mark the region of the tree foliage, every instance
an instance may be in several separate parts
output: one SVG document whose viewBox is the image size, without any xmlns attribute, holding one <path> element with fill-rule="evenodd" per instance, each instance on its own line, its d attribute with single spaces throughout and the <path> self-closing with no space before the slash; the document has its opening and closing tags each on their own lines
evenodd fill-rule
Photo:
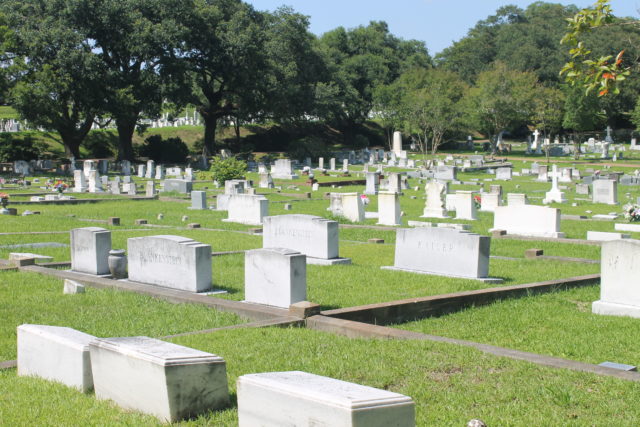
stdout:
<svg viewBox="0 0 640 427">
<path fill-rule="evenodd" d="M 210 170 L 213 180 L 218 182 L 220 185 L 224 185 L 224 181 L 235 179 L 243 179 L 247 166 L 245 162 L 234 157 L 223 159 L 219 157 L 215 157 L 211 165 Z"/>
</svg>

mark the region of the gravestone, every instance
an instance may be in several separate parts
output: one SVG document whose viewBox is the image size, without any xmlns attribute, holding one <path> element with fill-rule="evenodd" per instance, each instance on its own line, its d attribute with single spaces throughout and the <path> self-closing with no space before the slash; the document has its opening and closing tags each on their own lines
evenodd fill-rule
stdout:
<svg viewBox="0 0 640 427">
<path fill-rule="evenodd" d="M 387 180 L 387 191 L 399 193 L 402 193 L 402 173 L 393 172 L 389 172 Z"/>
<path fill-rule="evenodd" d="M 110 184 L 110 190 L 111 194 L 118 195 L 121 193 L 120 190 L 120 185 L 118 181 L 111 181 Z"/>
<path fill-rule="evenodd" d="M 340 193 L 342 200 L 342 216 L 350 221 L 355 222 L 361 222 L 365 220 L 363 201 L 358 193 Z"/>
<path fill-rule="evenodd" d="M 104 275 L 109 274 L 108 260 L 109 252 L 111 249 L 111 232 L 103 228 L 95 227 L 86 227 L 84 228 L 72 229 L 70 233 L 71 251 L 71 270 L 78 272 L 96 275 Z"/>
<path fill-rule="evenodd" d="M 103 191 L 102 188 L 102 184 L 100 178 L 99 172 L 95 170 L 90 170 L 89 173 L 88 182 L 89 192 L 94 193 L 98 193 Z"/>
<path fill-rule="evenodd" d="M 192 191 L 193 183 L 192 181 L 181 179 L 165 179 L 163 182 L 163 192 L 177 192 L 183 194 L 187 194 Z"/>
<path fill-rule="evenodd" d="M 564 192 L 560 191 L 558 184 L 558 180 L 561 174 L 558 172 L 556 163 L 554 164 L 552 173 L 548 175 L 550 175 L 552 179 L 552 187 L 549 192 L 547 192 L 543 201 L 544 204 L 547 204 L 555 202 L 558 203 L 565 203 L 567 200 L 564 195 Z"/>
<path fill-rule="evenodd" d="M 87 393 L 93 390 L 93 381 L 89 348 L 89 344 L 95 337 L 70 328 L 53 326 L 28 324 L 24 324 L 17 327 L 17 376 L 35 376 L 61 383 Z"/>
<path fill-rule="evenodd" d="M 191 201 L 192 205 L 191 205 L 190 209 L 195 210 L 204 210 L 208 209 L 206 201 L 206 191 L 191 191 Z"/>
<path fill-rule="evenodd" d="M 324 170 L 324 158 L 322 157 L 320 157 L 318 161 L 318 169 Z"/>
<path fill-rule="evenodd" d="M 615 180 L 603 179 L 599 179 L 592 182 L 593 189 L 592 194 L 592 203 L 602 203 L 614 205 L 618 203 L 617 196 L 617 183 Z"/>
<path fill-rule="evenodd" d="M 366 175 L 366 186 L 364 194 L 372 195 L 376 195 L 379 190 L 380 178 L 380 173 L 376 172 L 366 172 L 365 177 Z"/>
<path fill-rule="evenodd" d="M 145 169 L 146 169 L 145 165 L 138 165 L 138 171 L 137 176 L 141 178 L 145 177 Z"/>
<path fill-rule="evenodd" d="M 326 209 L 331 212 L 332 215 L 337 216 L 342 216 L 343 209 L 342 208 L 342 193 L 330 193 L 329 197 L 330 203 L 329 207 Z"/>
<path fill-rule="evenodd" d="M 259 188 L 274 188 L 274 184 L 270 173 L 260 173 L 259 176 Z"/>
<path fill-rule="evenodd" d="M 422 218 L 448 218 L 447 212 L 443 198 L 446 194 L 446 185 L 437 181 L 431 181 L 426 184 L 426 194 L 427 198 Z"/>
<path fill-rule="evenodd" d="M 606 315 L 625 316 L 640 318 L 640 283 L 638 279 L 640 275 L 640 264 L 638 260 L 640 256 L 640 241 L 631 239 L 623 239 L 604 242 L 601 249 L 601 277 L 600 284 L 601 288 L 600 299 L 592 304 L 592 313 Z"/>
<path fill-rule="evenodd" d="M 15 174 L 25 176 L 29 176 L 31 173 L 31 168 L 29 162 L 22 160 L 18 160 L 16 161 L 15 161 L 13 166 L 14 172 Z"/>
<path fill-rule="evenodd" d="M 340 427 L 415 427 L 415 406 L 411 398 L 392 392 L 299 371 L 291 372 L 273 372 L 244 375 L 240 376 L 237 381 L 238 415 L 239 427 L 323 426 Z"/>
<path fill-rule="evenodd" d="M 501 199 L 500 194 L 496 193 L 484 193 L 481 197 L 481 211 L 494 212 L 496 207 L 501 206 Z"/>
<path fill-rule="evenodd" d="M 170 235 L 158 235 L 127 239 L 127 249 L 129 273 L 129 280 L 132 281 L 192 292 L 204 292 L 210 290 L 212 282 L 211 246 L 185 237 Z"/>
<path fill-rule="evenodd" d="M 213 354 L 143 336 L 116 338 L 98 338 L 91 342 L 90 349 L 96 399 L 111 400 L 123 408 L 142 412 L 156 417 L 165 422 L 175 422 L 228 406 L 229 398 L 225 360 Z"/>
<path fill-rule="evenodd" d="M 402 143 L 402 135 L 400 131 L 395 131 L 393 135 L 393 148 L 392 150 L 398 157 L 403 150 Z"/>
<path fill-rule="evenodd" d="M 394 267 L 383 267 L 381 268 L 442 276 L 480 280 L 493 283 L 501 283 L 502 279 L 488 278 L 490 246 L 491 238 L 472 233 L 451 228 L 422 227 L 410 229 L 398 229 L 396 233 L 395 258 Z"/>
<path fill-rule="evenodd" d="M 281 179 L 290 180 L 297 179 L 298 175 L 293 172 L 292 160 L 288 159 L 279 159 L 275 161 L 275 164 L 272 169 L 272 177 L 276 179 Z"/>
<path fill-rule="evenodd" d="M 245 302 L 261 304 L 288 309 L 294 303 L 306 300 L 306 256 L 294 250 L 282 248 L 265 248 L 261 249 L 250 250 L 245 253 Z"/>
<path fill-rule="evenodd" d="M 155 162 L 152 160 L 148 160 L 146 166 L 146 172 L 145 177 L 150 179 L 154 177 L 155 169 Z"/>
<path fill-rule="evenodd" d="M 438 180 L 444 180 L 451 181 L 457 179 L 457 167 L 453 166 L 441 165 L 443 166 L 437 166 L 434 174 L 434 178 Z"/>
<path fill-rule="evenodd" d="M 545 165 L 539 165 L 538 170 L 538 176 L 537 180 L 539 181 L 546 182 L 548 181 L 548 167 Z"/>
<path fill-rule="evenodd" d="M 377 224 L 382 225 L 388 225 L 390 226 L 401 225 L 401 215 L 399 197 L 398 193 L 394 192 L 379 192 L 378 197 L 378 220 Z"/>
<path fill-rule="evenodd" d="M 308 264 L 330 265 L 337 264 L 351 264 L 351 259 L 339 257 L 339 227 L 337 222 L 316 216 L 297 214 L 264 217 L 263 230 L 263 248 L 285 248 L 300 252 L 306 255 Z"/>
<path fill-rule="evenodd" d="M 155 169 L 155 179 L 158 180 L 163 180 L 165 177 L 165 171 L 163 166 L 162 165 L 158 165 Z"/>
<path fill-rule="evenodd" d="M 81 192 L 86 192 L 88 188 L 86 181 L 85 176 L 82 170 L 75 170 L 74 173 L 74 192 L 83 193 Z"/>
<path fill-rule="evenodd" d="M 130 176 L 131 174 L 131 162 L 128 160 L 122 160 L 120 163 L 121 173 L 125 176 Z"/>
<path fill-rule="evenodd" d="M 511 180 L 512 178 L 512 168 L 508 167 L 502 167 L 496 169 L 496 179 L 499 180 Z"/>
<path fill-rule="evenodd" d="M 477 220 L 477 210 L 475 204 L 474 197 L 476 193 L 472 191 L 456 191 L 456 219 L 465 220 Z"/>
<path fill-rule="evenodd" d="M 559 178 L 559 182 L 568 183 L 572 182 L 572 172 L 573 168 L 562 168 L 561 171 L 561 175 Z"/>
<path fill-rule="evenodd" d="M 564 233 L 560 232 L 560 227 L 561 213 L 560 209 L 543 206 L 531 205 L 510 205 L 496 208 L 494 214 L 494 225 L 492 230 L 503 230 L 510 234 L 525 236 L 539 237 L 560 238 L 564 238 Z"/>
<path fill-rule="evenodd" d="M 331 171 L 335 171 L 336 170 L 335 166 L 336 162 L 336 159 L 334 158 L 330 158 L 330 169 Z"/>
<path fill-rule="evenodd" d="M 146 197 L 154 197 L 155 195 L 155 182 L 153 181 L 147 181 L 146 184 L 145 189 L 145 193 Z"/>
<path fill-rule="evenodd" d="M 576 194 L 585 195 L 589 195 L 590 193 L 590 186 L 587 184 L 576 184 Z"/>
<path fill-rule="evenodd" d="M 507 206 L 528 205 L 529 203 L 526 194 L 522 193 L 507 193 Z"/>
<path fill-rule="evenodd" d="M 228 218 L 222 221 L 240 223 L 250 225 L 262 225 L 264 217 L 268 216 L 269 208 L 269 201 L 265 196 L 259 195 L 238 194 L 236 195 L 230 195 L 227 206 Z"/>
</svg>

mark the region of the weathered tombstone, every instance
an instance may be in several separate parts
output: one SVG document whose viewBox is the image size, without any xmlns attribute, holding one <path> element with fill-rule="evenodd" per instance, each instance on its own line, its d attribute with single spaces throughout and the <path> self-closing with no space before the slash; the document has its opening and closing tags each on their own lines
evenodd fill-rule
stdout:
<svg viewBox="0 0 640 427">
<path fill-rule="evenodd" d="M 185 237 L 170 235 L 158 235 L 127 239 L 127 248 L 129 272 L 129 280 L 137 282 L 193 292 L 204 292 L 210 290 L 212 282 L 211 246 Z"/>
<path fill-rule="evenodd" d="M 512 168 L 508 167 L 502 167 L 496 169 L 496 179 L 499 180 L 511 180 L 512 178 Z"/>
<path fill-rule="evenodd" d="M 152 160 L 148 160 L 146 166 L 146 172 L 145 177 L 148 178 L 152 178 L 154 177 L 155 169 L 155 162 Z"/>
<path fill-rule="evenodd" d="M 229 398 L 225 360 L 213 354 L 143 336 L 116 338 L 98 338 L 91 342 L 90 348 L 95 394 L 97 398 L 111 400 L 121 407 L 152 415 L 165 422 L 173 422 L 194 417 L 205 412 L 226 407 L 229 403 Z"/>
<path fill-rule="evenodd" d="M 272 174 L 273 178 L 278 179 L 292 180 L 298 178 L 298 175 L 293 172 L 293 168 L 291 160 L 287 159 L 279 159 L 275 161 L 275 164 L 272 169 Z"/>
<path fill-rule="evenodd" d="M 481 236 L 477 234 L 450 228 L 421 227 L 410 229 L 398 229 L 396 233 L 395 258 L 394 267 L 383 267 L 381 268 L 444 276 L 474 279 L 495 283 L 501 283 L 502 279 L 488 278 L 490 246 L 491 238 L 487 236 Z"/>
<path fill-rule="evenodd" d="M 365 220 L 364 212 L 364 208 L 363 203 L 359 194 L 357 193 L 340 193 L 342 200 L 342 216 L 347 219 L 353 222 L 361 222 Z"/>
<path fill-rule="evenodd" d="M 472 191 L 456 191 L 456 219 L 467 220 L 477 220 L 477 211 L 474 199 L 476 193 Z"/>
<path fill-rule="evenodd" d="M 146 184 L 145 189 L 145 193 L 146 197 L 154 197 L 155 195 L 155 182 L 153 181 L 147 181 Z"/>
<path fill-rule="evenodd" d="M 188 180 L 180 179 L 165 179 L 163 182 L 163 192 L 177 192 L 183 194 L 187 194 L 191 192 L 193 187 L 193 182 Z"/>
<path fill-rule="evenodd" d="M 422 218 L 448 218 L 447 212 L 443 198 L 446 194 L 446 185 L 437 181 L 431 181 L 426 184 L 426 194 L 427 198 Z"/>
<path fill-rule="evenodd" d="M 155 169 L 155 179 L 158 180 L 163 180 L 165 177 L 165 171 L 163 166 L 162 165 L 158 165 Z"/>
<path fill-rule="evenodd" d="M 133 182 L 124 185 L 128 185 L 127 189 L 127 194 L 131 196 L 135 196 L 137 193 L 136 185 L 135 182 Z"/>
<path fill-rule="evenodd" d="M 121 193 L 120 189 L 120 185 L 118 181 L 111 181 L 110 184 L 110 190 L 111 194 L 118 195 Z"/>
<path fill-rule="evenodd" d="M 348 159 L 344 159 L 343 162 L 342 172 L 347 173 L 349 168 L 349 161 Z"/>
<path fill-rule="evenodd" d="M 137 176 L 141 178 L 145 177 L 145 169 L 146 169 L 145 165 L 138 165 L 138 171 Z"/>
<path fill-rule="evenodd" d="M 501 198 L 499 193 L 484 193 L 481 197 L 481 211 L 494 212 L 496 207 L 501 206 Z"/>
<path fill-rule="evenodd" d="M 388 391 L 298 371 L 290 372 L 272 372 L 239 376 L 237 383 L 239 427 L 248 427 L 261 426 L 265 427 L 294 426 L 373 427 L 415 427 L 415 406 L 410 397 Z"/>
<path fill-rule="evenodd" d="M 528 205 L 529 203 L 527 196 L 523 193 L 507 193 L 507 205 L 509 206 Z"/>
<path fill-rule="evenodd" d="M 640 256 L 640 241 L 631 239 L 623 239 L 603 242 L 601 252 L 601 290 L 600 299 L 592 304 L 592 312 L 596 314 L 608 315 L 625 316 L 640 318 L 640 289 L 638 281 L 640 274 L 640 265 L 637 261 Z"/>
<path fill-rule="evenodd" d="M 53 326 L 28 324 L 24 324 L 17 327 L 17 375 L 22 376 L 35 376 L 61 383 L 87 393 L 93 389 L 93 381 L 89 348 L 89 344 L 95 337 L 70 328 Z"/>
<path fill-rule="evenodd" d="M 548 167 L 545 165 L 539 165 L 538 168 L 538 181 L 547 182 L 548 180 Z"/>
<path fill-rule="evenodd" d="M 335 167 L 336 159 L 334 158 L 330 158 L 330 169 L 331 171 L 335 171 L 336 170 Z"/>
<path fill-rule="evenodd" d="M 306 300 L 306 256 L 294 250 L 283 248 L 268 248 L 246 251 L 245 256 L 245 301 L 253 303 L 268 305 L 287 309 L 292 304 Z"/>
<path fill-rule="evenodd" d="M 234 222 L 251 225 L 262 225 L 264 217 L 268 216 L 269 206 L 269 201 L 265 196 L 259 195 L 238 194 L 236 195 L 230 195 L 227 203 L 228 218 L 222 220 L 226 222 Z"/>
<path fill-rule="evenodd" d="M 392 150 L 398 157 L 403 150 L 402 143 L 402 135 L 400 131 L 395 131 L 393 135 L 393 148 Z"/>
<path fill-rule="evenodd" d="M 89 192 L 94 193 L 102 192 L 102 181 L 101 183 L 99 172 L 95 170 L 90 170 L 92 171 L 89 171 L 88 183 L 89 188 Z"/>
<path fill-rule="evenodd" d="M 274 185 L 273 180 L 270 174 L 268 173 L 260 173 L 259 176 L 259 188 L 274 188 Z"/>
<path fill-rule="evenodd" d="M 401 215 L 399 197 L 398 193 L 394 192 L 379 192 L 378 197 L 378 225 L 388 225 L 390 226 L 401 225 Z"/>
<path fill-rule="evenodd" d="M 103 228 L 95 227 L 86 227 L 82 228 L 72 229 L 70 233 L 71 253 L 71 269 L 74 271 L 96 275 L 104 275 L 109 274 L 108 260 L 109 252 L 111 249 L 111 232 Z"/>
<path fill-rule="evenodd" d="M 561 213 L 560 209 L 543 206 L 529 205 L 510 205 L 496 208 L 494 214 L 494 225 L 492 230 L 503 230 L 510 234 L 537 237 L 564 238 L 564 233 L 560 232 L 560 225 Z"/>
<path fill-rule="evenodd" d="M 121 173 L 126 176 L 130 176 L 131 174 L 131 162 L 128 160 L 122 160 L 120 163 Z"/>
<path fill-rule="evenodd" d="M 387 191 L 399 193 L 403 192 L 402 191 L 402 173 L 393 172 L 389 172 L 387 179 Z"/>
<path fill-rule="evenodd" d="M 542 203 L 547 204 L 554 202 L 559 203 L 565 203 L 567 200 L 564 195 L 564 192 L 561 191 L 558 186 L 558 180 L 561 174 L 557 170 L 557 166 L 558 165 L 554 164 L 552 173 L 548 175 L 550 175 L 552 179 L 552 187 L 549 192 L 546 193 Z"/>
<path fill-rule="evenodd" d="M 13 166 L 15 174 L 25 176 L 29 176 L 31 173 L 31 167 L 29 163 L 29 162 L 22 160 L 18 160 L 14 162 L 14 166 Z"/>
<path fill-rule="evenodd" d="M 576 184 L 576 194 L 585 195 L 589 195 L 590 193 L 590 186 L 587 184 Z"/>
<path fill-rule="evenodd" d="M 339 257 L 339 227 L 337 222 L 320 217 L 300 214 L 291 214 L 265 217 L 263 227 L 263 248 L 286 248 L 300 252 L 306 255 L 308 264 L 332 265 L 337 264 L 351 264 L 351 259 Z"/>
<path fill-rule="evenodd" d="M 572 182 L 572 172 L 573 168 L 562 168 L 561 171 L 561 175 L 559 178 L 559 182 L 568 183 Z"/>
<path fill-rule="evenodd" d="M 592 182 L 593 189 L 592 196 L 592 203 L 602 203 L 614 205 L 617 204 L 617 183 L 615 180 L 603 179 L 599 179 Z"/>
<path fill-rule="evenodd" d="M 449 181 L 457 179 L 457 167 L 451 166 L 441 165 L 443 166 L 437 166 L 434 174 L 434 178 L 440 180 L 449 180 Z"/>
<path fill-rule="evenodd" d="M 320 157 L 318 161 L 318 169 L 324 170 L 324 158 L 322 157 Z"/>
<path fill-rule="evenodd" d="M 88 188 L 86 181 L 85 176 L 82 170 L 75 170 L 74 173 L 74 192 L 83 193 L 81 192 L 86 192 Z"/>
<path fill-rule="evenodd" d="M 192 204 L 190 208 L 190 209 L 195 210 L 205 210 L 207 209 L 206 198 L 206 192 L 204 191 L 192 191 L 191 194 L 191 200 Z"/>
<path fill-rule="evenodd" d="M 380 173 L 376 172 L 365 172 L 366 181 L 366 185 L 365 189 L 364 194 L 372 195 L 376 195 L 378 193 L 380 182 Z"/>
</svg>

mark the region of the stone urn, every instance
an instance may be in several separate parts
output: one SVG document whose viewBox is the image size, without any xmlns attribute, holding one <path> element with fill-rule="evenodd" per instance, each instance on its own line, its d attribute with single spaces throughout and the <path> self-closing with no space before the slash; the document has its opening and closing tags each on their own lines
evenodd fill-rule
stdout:
<svg viewBox="0 0 640 427">
<path fill-rule="evenodd" d="M 109 251 L 108 264 L 110 272 L 113 278 L 117 280 L 127 278 L 127 259 L 125 255 L 125 250 L 120 250 L 114 249 Z"/>
</svg>

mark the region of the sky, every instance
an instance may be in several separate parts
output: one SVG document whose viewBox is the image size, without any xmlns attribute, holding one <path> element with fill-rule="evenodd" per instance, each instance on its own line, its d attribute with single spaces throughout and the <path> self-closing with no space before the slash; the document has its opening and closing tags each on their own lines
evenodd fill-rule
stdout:
<svg viewBox="0 0 640 427">
<path fill-rule="evenodd" d="M 383 0 L 245 0 L 259 10 L 272 11 L 283 5 L 291 6 L 295 11 L 310 17 L 310 31 L 320 35 L 339 26 L 351 28 L 367 24 L 371 21 L 386 21 L 391 33 L 404 39 L 415 39 L 425 41 L 430 54 L 434 55 L 466 35 L 467 31 L 479 21 L 487 18 L 503 5 L 514 4 L 524 9 L 535 1 L 529 0 L 398 0 L 393 1 Z M 615 16 L 629 16 L 640 19 L 640 0 L 610 0 Z M 576 0 L 572 1 L 556 0 L 549 3 L 559 3 L 565 5 L 574 4 L 580 8 L 592 5 L 596 0 Z"/>
</svg>

